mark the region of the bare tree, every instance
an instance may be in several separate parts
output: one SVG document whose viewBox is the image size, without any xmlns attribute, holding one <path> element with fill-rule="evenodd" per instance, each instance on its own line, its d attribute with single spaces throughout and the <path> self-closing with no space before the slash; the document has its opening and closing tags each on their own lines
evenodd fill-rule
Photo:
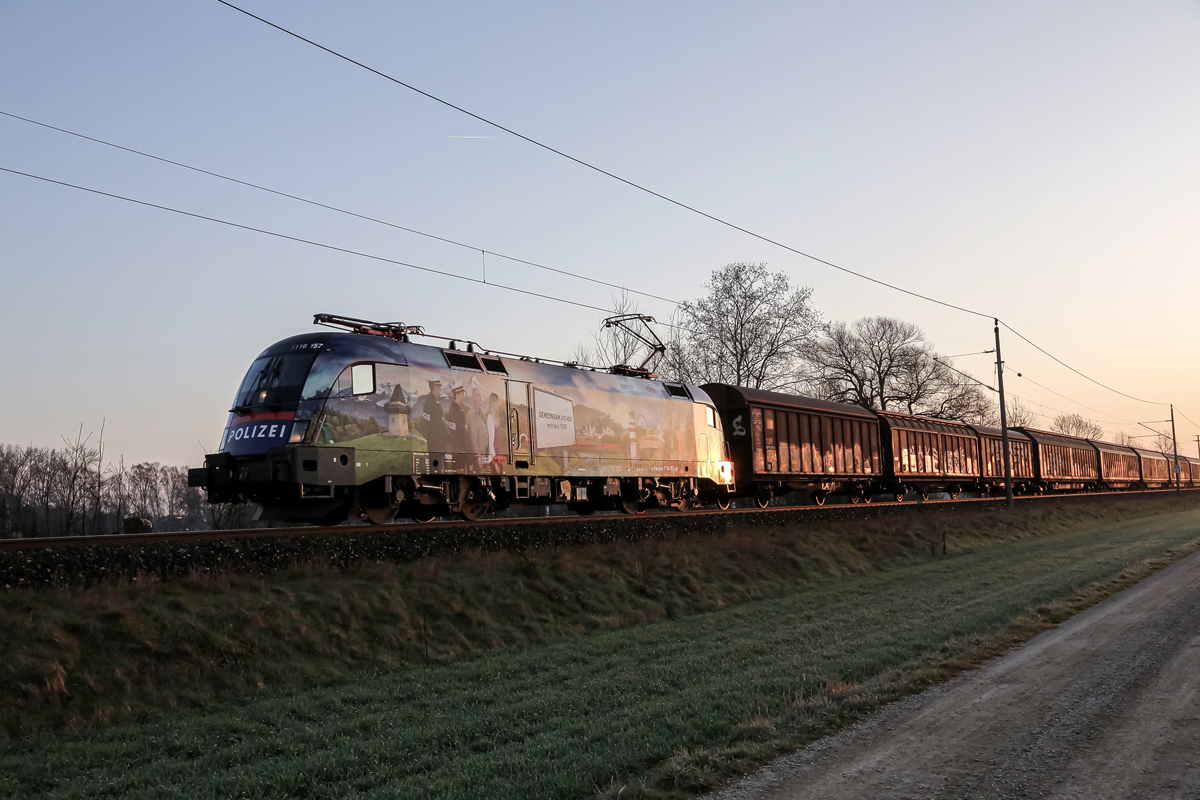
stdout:
<svg viewBox="0 0 1200 800">
<path fill-rule="evenodd" d="M 1037 428 L 1037 415 L 1023 403 L 1019 398 L 1013 398 L 1006 402 L 1006 420 L 1009 427 L 1022 427 Z"/>
<path fill-rule="evenodd" d="M 713 272 L 705 286 L 705 295 L 697 300 L 684 302 L 673 319 L 666 357 L 659 371 L 675 379 L 693 383 L 718 382 L 767 390 L 782 391 L 796 389 L 803 384 L 803 358 L 812 347 L 820 316 L 810 305 L 811 289 L 807 287 L 793 289 L 784 273 L 769 273 L 765 264 L 733 263 Z"/>
<path fill-rule="evenodd" d="M 187 468 L 145 463 L 126 469 L 123 457 L 115 464 L 103 464 L 102 438 L 91 446 L 92 435 L 83 436 L 82 427 L 72 441 L 63 437 L 64 448 L 0 445 L 0 538 L 75 535 L 119 532 L 127 510 L 150 519 L 158 530 L 205 529 L 210 515 L 215 523 L 244 528 L 252 524 L 245 504 L 223 504 L 209 508 L 200 490 L 187 486 Z"/>
<path fill-rule="evenodd" d="M 1105 435 L 1102 427 L 1096 423 L 1076 413 L 1060 414 L 1055 417 L 1050 427 L 1052 431 L 1072 436 L 1093 439 L 1100 439 Z"/>
<path fill-rule="evenodd" d="M 955 371 L 936 352 L 916 325 L 889 317 L 867 317 L 849 325 L 840 322 L 824 325 L 817 343 L 807 357 L 809 386 L 813 392 L 826 399 L 854 404 L 868 408 L 995 425 L 995 407 L 979 383 Z"/>
</svg>

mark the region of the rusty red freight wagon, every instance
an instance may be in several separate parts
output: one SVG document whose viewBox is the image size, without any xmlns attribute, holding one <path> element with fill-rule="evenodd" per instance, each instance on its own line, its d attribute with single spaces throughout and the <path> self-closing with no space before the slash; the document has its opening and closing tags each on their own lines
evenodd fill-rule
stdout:
<svg viewBox="0 0 1200 800">
<path fill-rule="evenodd" d="M 883 469 L 877 414 L 855 405 L 832 402 L 809 397 L 720 384 L 704 384 L 700 388 L 712 399 L 722 417 L 740 493 L 753 495 L 764 508 L 772 497 L 791 491 L 808 492 L 819 505 L 829 494 L 847 494 L 852 502 L 869 501 Z"/>
<path fill-rule="evenodd" d="M 1033 443 L 1034 484 L 1031 488 L 1035 491 L 1060 490 L 1080 491 L 1098 489 L 1100 479 L 1099 462 L 1099 452 L 1087 439 L 1022 427 L 1019 431 L 1029 436 Z"/>
</svg>

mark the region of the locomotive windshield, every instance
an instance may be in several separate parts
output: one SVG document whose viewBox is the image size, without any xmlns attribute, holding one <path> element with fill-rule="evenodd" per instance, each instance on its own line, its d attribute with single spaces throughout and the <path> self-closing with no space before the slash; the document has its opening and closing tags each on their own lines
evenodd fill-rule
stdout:
<svg viewBox="0 0 1200 800">
<path fill-rule="evenodd" d="M 305 381 L 313 362 L 317 356 L 317 352 L 301 352 L 280 354 L 260 358 L 254 361 L 235 396 L 233 410 L 237 413 L 245 413 L 253 409 L 266 407 L 278 409 L 284 406 L 294 406 L 299 402 Z"/>
</svg>

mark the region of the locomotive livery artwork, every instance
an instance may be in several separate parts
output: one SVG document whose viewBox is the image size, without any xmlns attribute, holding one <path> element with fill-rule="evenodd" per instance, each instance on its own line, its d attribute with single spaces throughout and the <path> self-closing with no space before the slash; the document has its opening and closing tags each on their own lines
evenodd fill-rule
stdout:
<svg viewBox="0 0 1200 800">
<path fill-rule="evenodd" d="M 865 503 L 880 495 L 980 492 L 1004 490 L 1001 430 L 874 410 L 800 396 L 718 384 L 697 386 L 661 381 L 644 369 L 621 365 L 605 370 L 482 351 L 476 344 L 434 346 L 411 341 L 427 335 L 418 327 L 318 314 L 313 322 L 340 330 L 290 337 L 267 348 L 254 361 L 235 396 L 218 453 L 207 455 L 204 468 L 189 470 L 189 485 L 206 488 L 209 502 L 252 502 L 261 506 L 260 519 L 333 523 L 356 517 L 382 524 L 396 518 L 428 519 L 452 512 L 471 520 L 512 505 L 563 503 L 583 515 L 604 507 L 635 513 L 654 506 L 684 509 L 702 503 L 727 508 L 736 496 L 766 507 L 774 496 L 799 491 L 821 504 L 830 494 Z M 1162 454 L 1035 430 L 1009 429 L 1013 483 L 1015 492 L 1164 488 L 1175 485 L 1174 463 Z M 1180 484 L 1200 487 L 1200 460 L 1178 458 Z"/>
</svg>

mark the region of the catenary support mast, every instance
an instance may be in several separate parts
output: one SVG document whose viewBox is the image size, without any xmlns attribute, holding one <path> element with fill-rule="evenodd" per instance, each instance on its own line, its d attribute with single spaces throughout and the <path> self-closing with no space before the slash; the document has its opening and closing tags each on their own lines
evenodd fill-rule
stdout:
<svg viewBox="0 0 1200 800">
<path fill-rule="evenodd" d="M 1170 407 L 1171 415 L 1172 441 L 1174 457 L 1173 462 L 1174 476 L 1177 492 L 1181 492 L 1181 476 L 1179 464 L 1179 459 L 1174 416 L 1173 403 Z"/>
<path fill-rule="evenodd" d="M 1007 507 L 1011 508 L 1013 504 L 1012 472 L 1009 435 L 1008 431 L 1003 378 L 1003 363 L 1001 352 L 998 319 L 994 319 L 996 361 L 1001 423 L 1003 459 L 1005 477 L 1006 503 Z"/>
</svg>

